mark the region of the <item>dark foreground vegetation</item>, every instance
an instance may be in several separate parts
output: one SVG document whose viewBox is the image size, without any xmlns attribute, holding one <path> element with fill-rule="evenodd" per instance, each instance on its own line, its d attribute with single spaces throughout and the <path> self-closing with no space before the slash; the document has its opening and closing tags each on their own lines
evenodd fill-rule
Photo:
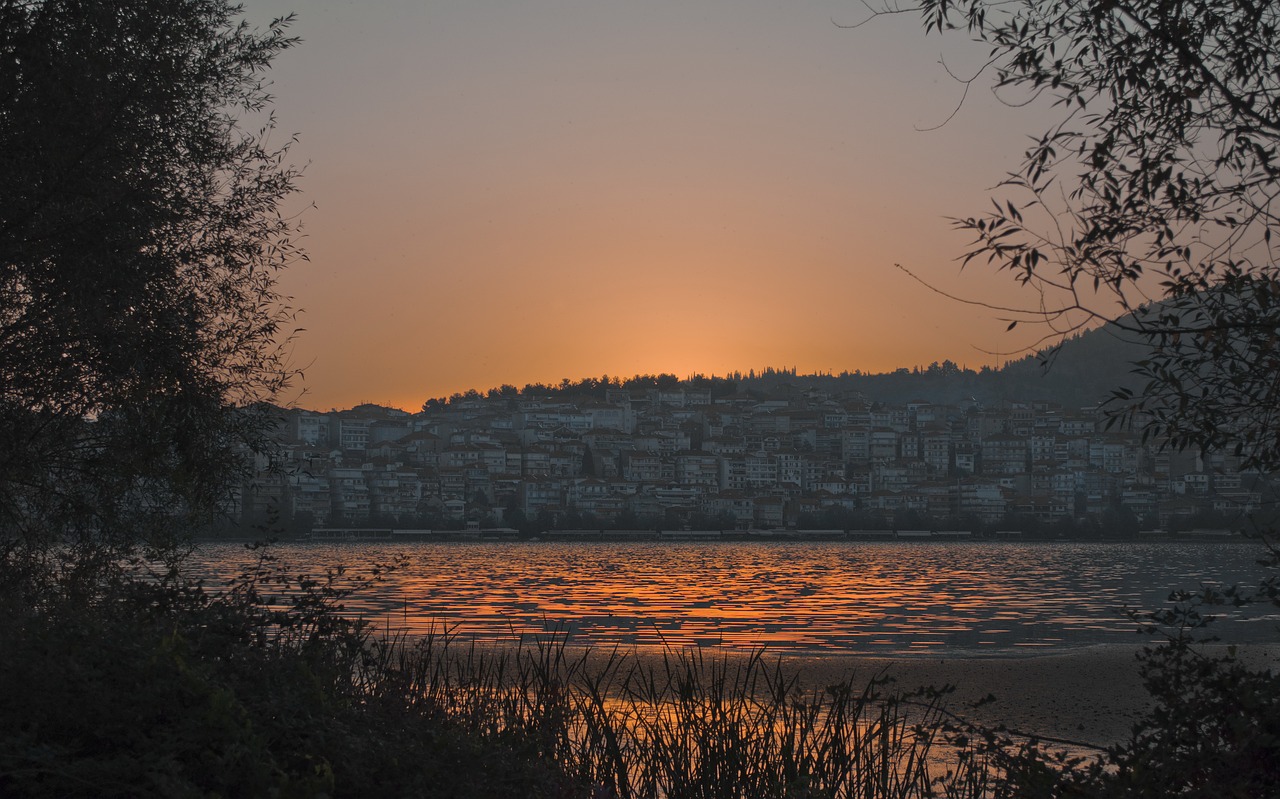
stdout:
<svg viewBox="0 0 1280 799">
<path fill-rule="evenodd" d="M 540 752 L 534 739 L 516 729 L 488 729 L 448 713 L 426 696 L 410 696 L 410 687 L 356 624 L 337 615 L 341 593 L 332 581 L 293 580 L 264 566 L 225 591 L 211 593 L 171 571 L 128 570 L 91 587 L 61 582 L 39 598 L 0 594 L 0 676 L 0 796 L 417 796 L 464 797 L 576 795 L 558 768 Z"/>
<path fill-rule="evenodd" d="M 1229 652 L 1209 654 L 1194 641 L 1208 605 L 1261 598 L 1237 591 L 1200 594 L 1150 620 L 1171 637 L 1143 653 L 1143 673 L 1156 706 L 1128 740 L 1091 759 L 1059 753 L 1059 741 L 1039 741 L 964 723 L 964 708 L 947 707 L 947 688 L 900 691 L 887 675 L 851 674 L 832 685 L 808 686 L 761 651 L 730 658 L 689 649 L 641 659 L 632 653 L 571 650 L 557 634 L 500 648 L 476 646 L 442 632 L 418 640 L 378 633 L 343 614 L 343 599 L 381 573 L 353 577 L 338 569 L 317 578 L 297 575 L 261 553 L 238 579 L 213 591 L 185 577 L 175 561 L 137 559 L 88 584 L 78 581 L 72 560 L 49 564 L 61 575 L 34 596 L 12 581 L 3 584 L 0 612 L 0 796 L 221 796 L 871 797 L 1268 796 L 1280 791 L 1280 684 L 1270 672 L 1248 670 Z M 1275 601 L 1275 581 L 1260 587 Z"/>
<path fill-rule="evenodd" d="M 1201 590 L 1147 621 L 1163 636 L 1141 658 L 1155 708 L 1126 741 L 1092 761 L 1047 755 L 1043 744 L 971 728 L 942 711 L 940 691 L 903 695 L 889 685 L 848 681 L 809 693 L 759 656 L 739 664 L 676 651 L 652 665 L 613 655 L 579 660 L 554 641 L 485 653 L 440 636 L 423 641 L 378 638 L 342 614 L 343 576 L 295 577 L 267 560 L 230 586 L 208 589 L 182 572 L 182 538 L 212 521 L 265 443 L 265 419 L 251 410 L 289 386 L 292 313 L 276 286 L 276 272 L 304 258 L 280 204 L 295 191 L 286 145 L 272 146 L 266 69 L 295 42 L 282 19 L 257 32 L 227 0 L 0 0 L 0 796 L 203 796 L 1140 797 L 1280 796 L 1280 679 L 1198 644 L 1206 616 L 1219 603 L 1280 606 L 1280 584 L 1273 575 L 1247 591 Z M 1134 369 L 1143 389 L 1116 393 L 1114 418 L 1179 447 L 1233 448 L 1249 467 L 1271 474 L 1279 467 L 1280 275 L 1270 251 L 1280 129 L 1276 6 L 1219 0 L 1113 2 L 926 0 L 918 10 L 929 29 L 960 28 L 990 45 L 999 87 L 1051 92 L 1071 115 L 1037 142 L 1006 187 L 1022 195 L 959 225 L 976 236 L 971 254 L 1064 301 L 1046 321 L 1075 310 L 1091 323 L 1120 301 L 1132 336 L 1151 353 Z M 1131 289 L 1148 267 L 1160 273 L 1160 304 Z M 1036 236 L 1047 215 L 1058 234 Z"/>
<path fill-rule="evenodd" d="M 443 635 L 417 640 L 376 636 L 341 615 L 341 599 L 361 582 L 335 572 L 321 579 L 295 578 L 266 556 L 224 591 L 210 593 L 171 570 L 130 569 L 85 595 L 66 583 L 40 601 L 5 607 L 0 665 L 10 689 L 0 695 L 0 794 L 19 796 L 598 796 L 927 796 L 946 785 L 949 795 L 976 795 L 991 775 L 966 753 L 948 774 L 952 754 L 938 755 L 946 727 L 936 693 L 901 694 L 882 681 L 849 680 L 808 693 L 758 652 L 740 662 L 706 657 L 695 651 L 669 653 L 659 662 L 642 662 L 627 654 L 572 654 L 558 637 L 485 651 Z"/>
</svg>

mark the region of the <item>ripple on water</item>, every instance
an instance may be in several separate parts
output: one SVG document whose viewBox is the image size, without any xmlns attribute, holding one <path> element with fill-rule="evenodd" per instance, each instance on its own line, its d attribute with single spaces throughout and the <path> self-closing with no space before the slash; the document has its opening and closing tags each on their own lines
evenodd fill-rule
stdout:
<svg viewBox="0 0 1280 799">
<path fill-rule="evenodd" d="M 919 543 L 587 543 L 279 544 L 275 554 L 298 571 L 316 573 L 341 563 L 354 572 L 403 557 L 407 564 L 344 603 L 349 609 L 419 633 L 443 622 L 486 641 L 558 628 L 569 632 L 580 642 L 599 644 L 751 647 L 890 655 L 942 650 L 1053 649 L 1133 640 L 1133 625 L 1121 608 L 1159 606 L 1174 587 L 1194 588 L 1207 579 L 1227 583 L 1257 579 L 1257 544 Z M 210 544 L 197 552 L 196 567 L 216 578 L 232 577 L 245 565 L 245 551 L 239 546 Z M 1248 638 L 1268 635 L 1273 625 L 1233 624 L 1218 632 Z"/>
</svg>

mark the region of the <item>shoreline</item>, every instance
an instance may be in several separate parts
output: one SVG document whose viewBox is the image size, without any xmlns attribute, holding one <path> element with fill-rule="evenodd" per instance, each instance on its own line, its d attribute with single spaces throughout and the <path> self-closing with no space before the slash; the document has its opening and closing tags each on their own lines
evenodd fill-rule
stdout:
<svg viewBox="0 0 1280 799">
<path fill-rule="evenodd" d="M 929 687 L 953 687 L 943 704 L 952 714 L 982 727 L 1003 728 L 1019 735 L 1074 742 L 1080 746 L 1066 746 L 1078 754 L 1089 755 L 1130 738 L 1134 726 L 1154 705 L 1143 685 L 1137 658 L 1144 644 L 1097 644 L 1054 653 L 984 654 L 976 658 L 954 651 L 928 657 L 764 651 L 762 662 L 770 667 L 781 661 L 783 671 L 797 677 L 800 690 L 811 691 L 852 679 L 855 684 L 881 676 L 891 678 L 893 687 L 906 691 Z M 1241 658 L 1253 667 L 1269 667 L 1280 674 L 1280 646 L 1266 644 L 1241 648 Z M 705 648 L 698 653 L 708 660 L 744 661 L 752 655 L 740 650 Z M 663 656 L 660 649 L 618 650 L 636 657 L 641 663 Z M 593 649 L 588 657 L 606 656 L 610 650 Z M 1058 745 L 1049 740 L 1048 749 Z M 995 701 L 982 701 L 992 695 Z"/>
<path fill-rule="evenodd" d="M 799 670 L 802 682 L 810 686 L 851 674 L 886 675 L 902 690 L 949 685 L 954 689 L 946 700 L 947 709 L 966 720 L 988 727 L 1002 726 L 1021 734 L 1069 740 L 1102 748 L 1129 738 L 1134 724 L 1153 706 L 1140 677 L 1137 655 L 1142 647 L 1108 643 L 1066 652 L 970 656 L 948 653 L 940 657 L 828 656 L 790 658 L 790 664 Z M 981 701 L 992 695 L 995 701 Z"/>
<path fill-rule="evenodd" d="M 784 674 L 797 678 L 797 687 L 804 692 L 821 691 L 827 686 L 852 681 L 855 686 L 883 676 L 891 679 L 889 688 L 909 692 L 923 688 L 953 688 L 942 703 L 949 712 L 966 721 L 990 728 L 1003 728 L 1020 735 L 1075 742 L 1084 746 L 1070 748 L 1084 755 L 1128 739 L 1134 725 L 1153 705 L 1142 684 L 1137 657 L 1142 645 L 1100 644 L 1050 653 L 985 653 L 975 658 L 957 650 L 920 656 L 764 650 L 759 661 L 770 669 L 780 662 Z M 677 656 L 692 651 L 709 663 L 745 663 L 754 654 L 744 650 L 709 647 L 691 650 L 663 650 L 655 647 L 619 648 L 617 654 L 651 666 L 667 653 Z M 568 646 L 565 654 L 597 663 L 611 656 L 614 649 Z"/>
<path fill-rule="evenodd" d="M 895 686 L 907 691 L 922 687 L 955 687 L 945 702 L 949 710 L 964 719 L 987 727 L 1004 727 L 1019 734 L 1068 740 L 1100 748 L 1124 742 L 1132 735 L 1133 726 L 1155 706 L 1143 684 L 1138 657 L 1143 647 L 1155 643 L 1149 639 L 1133 644 L 1093 644 L 1066 651 L 1002 655 L 984 654 L 976 657 L 954 651 L 935 657 L 789 653 L 783 656 L 784 666 L 798 671 L 802 685 L 812 688 L 860 674 L 869 679 L 880 674 L 892 678 Z M 1240 645 L 1238 655 L 1246 665 L 1280 674 L 1280 644 Z M 1225 650 L 1226 644 L 1207 645 Z M 995 701 L 982 702 L 990 694 Z"/>
</svg>

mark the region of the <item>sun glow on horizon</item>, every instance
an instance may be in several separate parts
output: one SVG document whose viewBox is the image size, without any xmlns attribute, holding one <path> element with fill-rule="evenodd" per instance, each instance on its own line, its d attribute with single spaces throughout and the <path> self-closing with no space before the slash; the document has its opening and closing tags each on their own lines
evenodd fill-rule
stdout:
<svg viewBox="0 0 1280 799">
<path fill-rule="evenodd" d="M 547 6 L 494 9 L 481 5 L 361 6 L 318 0 L 302 12 L 294 29 L 305 41 L 271 72 L 282 127 L 301 132 L 295 156 L 310 163 L 303 182 L 306 242 L 312 260 L 284 273 L 282 287 L 304 311 L 294 361 L 307 366 L 301 405 L 345 408 L 371 397 L 414 410 L 427 398 L 501 385 L 644 373 L 717 374 L 785 364 L 803 372 L 888 371 L 947 359 L 977 367 L 998 360 L 984 351 L 1015 350 L 1029 339 L 1011 340 L 994 314 L 940 297 L 893 267 L 896 262 L 951 293 L 1017 302 L 1013 281 L 973 269 L 962 277 L 954 260 L 967 243 L 945 220 L 984 206 L 988 188 L 1015 164 L 1034 121 L 988 97 L 974 97 L 943 130 L 924 133 L 956 104 L 959 89 L 936 63 L 939 47 L 955 65 L 972 54 L 893 19 L 873 32 L 843 30 L 830 22 L 849 16 L 841 2 L 788 8 L 714 2 L 693 8 L 672 1 L 610 9 L 575 0 L 551 0 Z M 289 11 L 287 0 L 268 0 L 254 14 Z"/>
</svg>

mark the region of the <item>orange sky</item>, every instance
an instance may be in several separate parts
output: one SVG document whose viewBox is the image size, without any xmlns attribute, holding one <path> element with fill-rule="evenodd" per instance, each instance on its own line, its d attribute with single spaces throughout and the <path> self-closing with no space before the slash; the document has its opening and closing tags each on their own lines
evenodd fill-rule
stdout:
<svg viewBox="0 0 1280 799">
<path fill-rule="evenodd" d="M 973 266 L 961 276 L 956 258 L 967 242 L 944 218 L 982 212 L 991 186 L 1016 165 L 1029 136 L 1045 124 L 1033 111 L 1003 107 L 986 91 L 974 92 L 956 117 L 939 130 L 922 131 L 946 118 L 962 92 L 937 62 L 942 55 L 956 72 L 972 68 L 983 51 L 924 34 L 912 17 L 887 18 L 855 31 L 833 25 L 862 18 L 858 2 L 603 2 L 599 0 L 431 2 L 251 1 L 247 17 L 258 23 L 293 9 L 304 44 L 281 57 L 272 75 L 281 132 L 301 134 L 294 159 L 308 164 L 303 183 L 305 243 L 312 260 L 287 272 L 281 284 L 304 311 L 294 360 L 307 371 L 302 406 L 328 410 L 368 401 L 416 410 L 425 398 L 508 383 L 667 371 L 683 375 L 790 365 L 804 371 L 884 370 L 948 359 L 975 367 L 1027 343 L 1028 335 L 1006 334 L 997 314 L 941 298 L 893 267 L 899 262 L 943 289 L 999 303 L 1029 304 L 1008 278 Z"/>
</svg>

